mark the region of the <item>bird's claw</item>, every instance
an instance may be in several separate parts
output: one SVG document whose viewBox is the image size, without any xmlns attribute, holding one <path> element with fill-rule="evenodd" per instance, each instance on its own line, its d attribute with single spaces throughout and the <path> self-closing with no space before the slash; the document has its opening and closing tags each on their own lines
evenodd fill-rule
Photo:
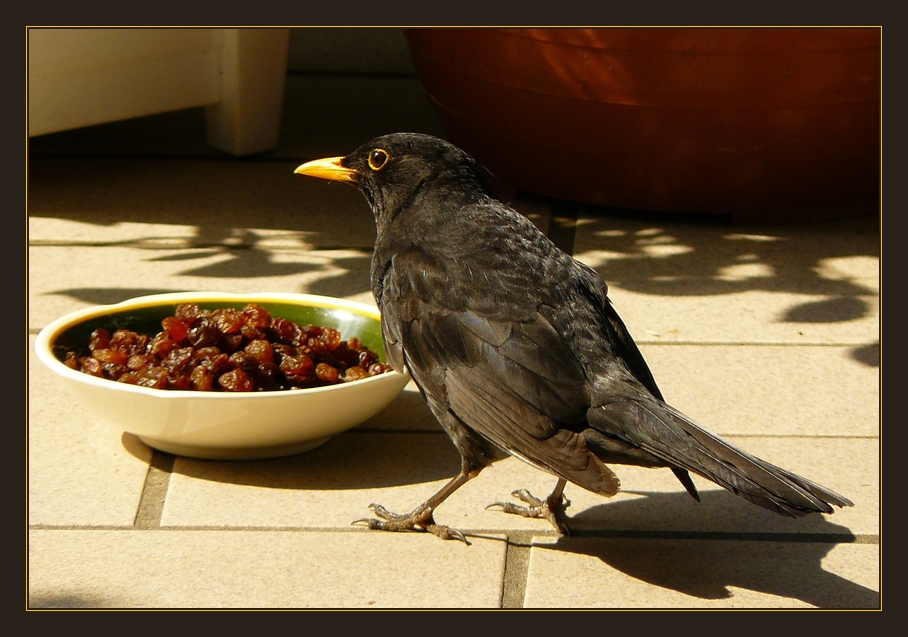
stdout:
<svg viewBox="0 0 908 637">
<path fill-rule="evenodd" d="M 559 533 L 570 537 L 570 532 L 566 522 L 565 509 L 569 507 L 572 502 L 563 495 L 557 498 L 550 497 L 544 500 L 537 498 L 525 489 L 519 489 L 512 492 L 512 496 L 524 502 L 528 506 L 523 506 L 510 502 L 495 502 L 487 506 L 486 510 L 499 506 L 504 513 L 518 515 L 529 518 L 547 519 Z"/>
<path fill-rule="evenodd" d="M 444 525 L 440 525 L 435 522 L 431 508 L 423 506 L 419 507 L 409 514 L 402 515 L 391 512 L 381 505 L 370 504 L 369 509 L 380 519 L 366 518 L 355 520 L 351 525 L 364 524 L 371 530 L 377 530 L 397 532 L 405 531 L 428 532 L 444 540 L 457 539 L 468 545 L 472 545 L 461 532 Z"/>
<path fill-rule="evenodd" d="M 471 545 L 462 532 L 444 525 L 433 524 L 426 525 L 425 530 L 435 535 L 440 538 L 445 540 L 456 539 L 462 541 L 467 545 Z"/>
</svg>

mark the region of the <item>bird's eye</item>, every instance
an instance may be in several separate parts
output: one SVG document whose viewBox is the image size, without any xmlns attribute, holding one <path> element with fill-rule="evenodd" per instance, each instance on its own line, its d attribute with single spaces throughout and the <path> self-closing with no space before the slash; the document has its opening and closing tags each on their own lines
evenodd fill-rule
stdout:
<svg viewBox="0 0 908 637">
<path fill-rule="evenodd" d="M 390 157 L 389 153 L 382 149 L 375 149 L 370 152 L 368 159 L 369 166 L 374 170 L 379 170 L 385 166 Z"/>
</svg>

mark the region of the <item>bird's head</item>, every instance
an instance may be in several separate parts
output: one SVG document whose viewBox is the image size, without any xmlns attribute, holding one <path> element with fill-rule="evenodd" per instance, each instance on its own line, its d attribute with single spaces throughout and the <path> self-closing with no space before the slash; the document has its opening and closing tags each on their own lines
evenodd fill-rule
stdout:
<svg viewBox="0 0 908 637">
<path fill-rule="evenodd" d="M 483 170 L 468 154 L 444 140 L 429 135 L 413 133 L 395 133 L 375 138 L 348 155 L 310 161 L 298 167 L 294 173 L 349 183 L 361 190 L 372 208 L 379 224 L 384 217 L 391 217 L 430 183 L 432 196 L 449 198 L 453 196 L 479 196 L 490 194 Z"/>
</svg>

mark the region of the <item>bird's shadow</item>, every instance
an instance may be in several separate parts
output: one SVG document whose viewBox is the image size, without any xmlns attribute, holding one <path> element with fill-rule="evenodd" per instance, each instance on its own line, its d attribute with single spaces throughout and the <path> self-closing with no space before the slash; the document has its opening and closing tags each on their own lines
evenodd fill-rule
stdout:
<svg viewBox="0 0 908 637">
<path fill-rule="evenodd" d="M 818 608 L 879 609 L 880 592 L 824 569 L 823 562 L 836 547 L 862 542 L 848 529 L 819 514 L 792 520 L 766 512 L 724 490 L 701 490 L 701 503 L 694 502 L 686 492 L 630 492 L 644 497 L 609 500 L 585 509 L 570 518 L 571 536 L 531 543 L 535 550 L 552 550 L 596 557 L 606 566 L 643 582 L 705 601 L 733 598 L 735 589 L 751 590 L 783 599 L 795 599 Z M 337 435 L 323 446 L 303 454 L 266 460 L 215 461 L 180 458 L 171 464 L 173 472 L 194 479 L 274 489 L 333 491 L 347 489 L 369 489 L 423 483 L 450 478 L 459 468 L 459 455 L 440 429 L 393 433 L 364 429 Z M 133 435 L 123 434 L 124 447 L 138 457 L 149 450 Z M 406 437 L 406 444 L 382 444 L 382 454 L 375 453 L 377 435 L 387 442 L 390 435 Z M 489 503 L 506 494 L 489 493 Z M 155 450 L 155 458 L 173 457 Z M 540 520 L 540 531 L 550 530 Z M 858 552 L 853 559 L 863 559 Z"/>
<path fill-rule="evenodd" d="M 703 491 L 701 504 L 693 503 L 685 492 L 643 493 L 647 497 L 612 501 L 586 509 L 571 519 L 572 537 L 560 537 L 554 542 L 533 544 L 538 549 L 563 551 L 597 558 L 610 567 L 640 581 L 704 600 L 720 600 L 734 597 L 734 589 L 745 589 L 783 598 L 796 599 L 817 608 L 879 609 L 881 603 L 880 592 L 822 568 L 823 562 L 836 546 L 859 541 L 848 528 L 832 523 L 827 516 L 813 515 L 796 520 L 782 519 L 774 523 L 772 532 L 746 532 L 740 528 L 761 529 L 759 525 L 735 522 L 735 516 L 760 517 L 763 511 L 742 502 L 733 494 L 719 490 Z M 712 510 L 712 525 L 704 519 L 702 531 L 634 531 L 634 527 L 659 528 L 658 523 L 673 511 L 694 510 L 696 515 L 701 506 Z M 709 526 L 736 529 L 732 531 L 708 531 Z M 602 518 L 607 518 L 609 530 L 602 530 Z M 647 518 L 653 517 L 657 525 L 647 524 Z M 718 519 L 714 512 L 722 512 Z"/>
</svg>

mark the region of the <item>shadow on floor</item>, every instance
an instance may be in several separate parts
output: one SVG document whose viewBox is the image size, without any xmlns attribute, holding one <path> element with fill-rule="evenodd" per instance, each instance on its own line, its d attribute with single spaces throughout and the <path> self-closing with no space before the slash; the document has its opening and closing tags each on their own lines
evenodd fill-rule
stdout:
<svg viewBox="0 0 908 637">
<path fill-rule="evenodd" d="M 402 392 L 394 408 L 416 414 L 410 421 L 416 429 L 407 431 L 353 430 L 333 436 L 325 445 L 304 453 L 275 459 L 231 461 L 205 460 L 180 457 L 173 467 L 175 473 L 202 480 L 275 489 L 312 490 L 334 490 L 367 489 L 426 483 L 453 477 L 460 470 L 460 457 L 453 445 L 436 422 L 418 392 Z M 147 458 L 147 447 L 132 434 L 124 433 L 121 438 L 124 448 L 137 458 Z M 377 443 L 381 443 L 381 453 L 376 452 Z"/>
<path fill-rule="evenodd" d="M 691 533 L 617 531 L 599 532 L 578 528 L 572 538 L 560 538 L 553 544 L 541 544 L 539 548 L 583 554 L 598 558 L 606 565 L 641 581 L 705 600 L 718 600 L 734 597 L 734 587 L 787 598 L 797 599 L 819 608 L 876 609 L 881 603 L 879 592 L 825 570 L 821 563 L 837 545 L 857 541 L 850 530 L 833 522 L 827 516 L 814 515 L 802 520 L 811 522 L 811 533 Z M 626 516 L 630 520 L 638 519 L 640 502 L 636 499 L 612 502 L 588 509 L 573 519 L 579 528 L 585 518 L 601 516 L 605 509 L 613 523 Z M 688 500 L 687 493 L 647 493 L 647 508 L 656 511 L 677 509 L 679 499 Z M 720 509 L 738 498 L 722 491 L 704 491 L 701 506 Z"/>
</svg>

